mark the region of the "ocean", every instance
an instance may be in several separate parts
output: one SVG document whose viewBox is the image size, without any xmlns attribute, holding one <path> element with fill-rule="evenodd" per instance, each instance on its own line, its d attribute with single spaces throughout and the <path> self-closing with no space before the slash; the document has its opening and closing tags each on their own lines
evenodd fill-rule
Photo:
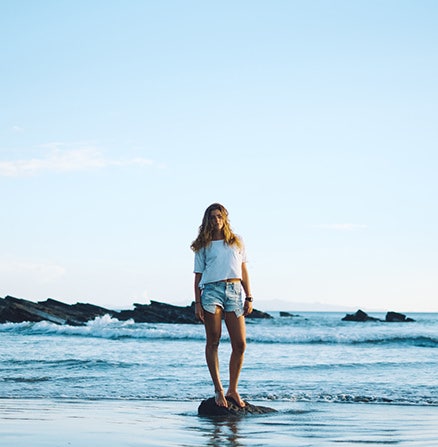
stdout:
<svg viewBox="0 0 438 447">
<path fill-rule="evenodd" d="M 350 403 L 438 407 L 438 314 L 414 313 L 408 315 L 417 321 L 410 323 L 342 322 L 343 313 L 305 312 L 293 317 L 280 317 L 277 312 L 270 312 L 275 318 L 268 320 L 247 320 L 247 349 L 239 387 L 244 400 L 285 405 L 298 402 L 325 403 L 329 404 Z M 202 325 L 138 324 L 131 321 L 121 322 L 104 315 L 82 327 L 60 326 L 46 322 L 0 324 L 0 399 L 23 399 L 153 401 L 173 401 L 198 402 L 213 395 L 213 389 L 204 358 L 204 329 Z M 228 376 L 229 339 L 224 326 L 220 354 L 221 376 L 226 388 Z"/>
</svg>

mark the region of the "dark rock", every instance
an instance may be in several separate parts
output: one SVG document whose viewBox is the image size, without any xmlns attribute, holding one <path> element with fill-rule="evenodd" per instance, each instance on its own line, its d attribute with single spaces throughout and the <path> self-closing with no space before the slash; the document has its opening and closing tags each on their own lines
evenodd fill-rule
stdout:
<svg viewBox="0 0 438 447">
<path fill-rule="evenodd" d="M 53 299 L 48 299 L 43 302 L 38 302 L 38 305 L 46 309 L 46 311 L 55 315 L 66 319 L 66 324 L 73 325 L 81 325 L 85 324 L 89 321 L 101 316 L 108 315 L 112 317 L 116 316 L 117 312 L 98 306 L 86 303 L 77 303 L 73 305 L 66 304 Z"/>
<path fill-rule="evenodd" d="M 367 314 L 361 310 L 359 310 L 354 314 L 348 314 L 341 320 L 345 321 L 349 321 L 364 322 L 369 321 L 392 322 L 414 322 L 415 320 L 411 318 L 407 318 L 406 315 L 400 313 L 394 312 L 387 312 L 385 319 L 386 320 L 382 320 L 377 318 L 371 317 Z"/>
<path fill-rule="evenodd" d="M 355 314 L 347 314 L 343 319 L 342 317 L 342 321 L 353 321 L 358 322 L 377 321 L 383 321 L 379 319 L 374 317 L 370 317 L 367 313 L 359 309 Z"/>
<path fill-rule="evenodd" d="M 67 304 L 51 299 L 36 303 L 23 299 L 8 296 L 1 300 L 0 298 L 0 323 L 11 322 L 15 323 L 19 322 L 28 321 L 32 322 L 47 321 L 61 325 L 66 324 L 76 326 L 84 325 L 89 321 L 97 317 L 107 314 L 114 316 L 115 312 L 111 310 L 89 304 L 78 303 L 74 305 Z"/>
<path fill-rule="evenodd" d="M 283 311 L 280 311 L 279 313 L 280 317 L 295 317 L 298 316 L 291 313 Z"/>
<path fill-rule="evenodd" d="M 391 312 L 387 312 L 385 320 L 387 322 L 414 322 L 415 320 L 411 318 L 407 318 L 406 315 L 400 313 L 389 311 Z"/>
<path fill-rule="evenodd" d="M 260 406 L 256 406 L 249 403 L 245 401 L 246 406 L 242 408 L 237 405 L 235 401 L 231 398 L 227 397 L 228 404 L 228 408 L 218 406 L 216 403 L 213 397 L 202 401 L 198 408 L 198 415 L 203 416 L 219 416 L 224 417 L 231 416 L 235 416 L 258 415 L 271 413 L 278 411 L 268 407 Z"/>
<path fill-rule="evenodd" d="M 144 304 L 134 303 L 134 310 L 122 310 L 115 315 L 115 318 L 124 321 L 131 319 L 138 323 L 168 323 L 191 324 L 198 324 L 201 322 L 195 318 L 195 304 L 193 301 L 190 306 L 178 306 L 150 300 L 150 304 Z M 256 310 L 253 310 L 253 312 L 245 318 L 272 318 L 272 316 L 264 312 Z"/>
<path fill-rule="evenodd" d="M 122 321 L 132 319 L 138 323 L 177 323 L 191 324 L 200 323 L 195 317 L 195 309 L 194 302 L 189 306 L 179 306 L 153 301 L 148 304 L 134 304 L 134 310 L 123 310 L 119 312 L 94 305 L 85 303 L 68 304 L 52 299 L 35 303 L 27 300 L 8 296 L 0 300 L 0 323 L 10 322 L 15 323 L 27 321 L 32 322 L 47 321 L 61 325 L 66 324 L 76 326 L 84 325 L 89 321 L 104 315 L 109 315 Z M 268 314 L 260 311 L 254 310 L 250 318 L 273 318 Z"/>
<path fill-rule="evenodd" d="M 0 323 L 4 323 L 8 322 L 17 323 L 25 321 L 33 322 L 48 321 L 58 324 L 66 324 L 66 318 L 61 318 L 47 311 L 36 303 L 25 300 L 7 296 L 2 301 L 0 309 Z"/>
<path fill-rule="evenodd" d="M 199 323 L 195 316 L 194 302 L 189 306 L 182 307 L 159 302 L 155 301 L 151 301 L 149 305 L 136 303 L 134 305 L 134 310 L 123 310 L 116 314 L 115 317 L 120 320 L 124 321 L 131 319 L 138 323 L 181 323 L 192 324 Z"/>
<path fill-rule="evenodd" d="M 250 319 L 272 319 L 273 317 L 269 314 L 265 312 L 257 310 L 258 309 L 253 309 L 252 313 L 245 318 Z"/>
</svg>

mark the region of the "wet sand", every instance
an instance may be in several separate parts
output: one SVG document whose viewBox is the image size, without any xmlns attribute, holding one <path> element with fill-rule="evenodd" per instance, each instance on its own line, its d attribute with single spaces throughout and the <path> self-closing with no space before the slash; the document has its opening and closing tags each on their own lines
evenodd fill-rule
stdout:
<svg viewBox="0 0 438 447">
<path fill-rule="evenodd" d="M 316 446 L 321 447 L 330 446 L 393 445 L 411 447 L 434 447 L 438 445 L 438 407 L 388 405 L 353 403 L 250 402 L 275 408 L 277 413 L 231 420 L 217 420 L 199 417 L 197 413 L 198 401 L 135 401 L 107 400 L 93 401 L 0 399 L 0 443 L 5 446 L 23 447 L 106 446 L 192 446 L 236 447 L 245 446 Z"/>
</svg>

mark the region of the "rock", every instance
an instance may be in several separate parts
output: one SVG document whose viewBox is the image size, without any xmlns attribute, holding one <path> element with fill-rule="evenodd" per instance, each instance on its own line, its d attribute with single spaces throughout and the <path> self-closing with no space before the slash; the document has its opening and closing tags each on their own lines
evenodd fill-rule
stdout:
<svg viewBox="0 0 438 447">
<path fill-rule="evenodd" d="M 123 321 L 131 319 L 139 323 L 143 322 L 152 323 L 171 323 L 194 324 L 200 323 L 195 316 L 195 304 L 193 301 L 190 306 L 178 306 L 151 300 L 149 305 L 136 303 L 134 304 L 135 308 L 134 310 L 124 310 L 118 313 L 115 317 Z M 254 309 L 253 312 L 245 318 L 257 319 L 272 318 L 272 316 L 264 312 Z"/>
<path fill-rule="evenodd" d="M 253 309 L 252 313 L 245 318 L 250 319 L 272 319 L 273 317 L 269 314 L 265 312 L 257 310 L 258 309 Z"/>
<path fill-rule="evenodd" d="M 387 312 L 385 320 L 387 322 L 414 322 L 415 320 L 411 318 L 407 318 L 406 315 L 400 313 L 389 311 L 391 312 Z"/>
<path fill-rule="evenodd" d="M 150 300 L 150 305 L 135 303 L 134 306 L 134 310 L 123 310 L 116 314 L 116 318 L 123 321 L 131 319 L 138 323 L 181 323 L 192 324 L 199 323 L 195 317 L 194 301 L 190 306 L 182 307 Z"/>
<path fill-rule="evenodd" d="M 345 321 L 349 321 L 364 322 L 369 321 L 392 322 L 414 322 L 415 320 L 411 318 L 407 318 L 406 315 L 400 313 L 394 312 L 387 312 L 385 319 L 386 320 L 382 320 L 377 318 L 371 317 L 367 314 L 361 310 L 359 310 L 354 314 L 348 314 L 341 320 Z"/>
<path fill-rule="evenodd" d="M 228 404 L 228 408 L 218 406 L 215 402 L 214 397 L 207 399 L 202 401 L 198 408 L 198 415 L 203 416 L 235 416 L 258 415 L 272 413 L 278 411 L 268 407 L 260 406 L 256 406 L 249 403 L 245 401 L 246 406 L 242 408 L 237 405 L 235 401 L 231 398 L 227 397 Z"/>
<path fill-rule="evenodd" d="M 358 322 L 377 321 L 383 321 L 379 319 L 374 317 L 370 317 L 367 313 L 359 309 L 355 314 L 347 314 L 343 319 L 342 317 L 342 321 L 353 321 Z"/>
<path fill-rule="evenodd" d="M 25 321 L 35 322 L 44 321 L 49 321 L 58 324 L 64 324 L 68 321 L 64 318 L 61 318 L 49 312 L 37 304 L 29 301 L 8 296 L 2 299 L 0 309 L 0 323 L 4 323 L 8 322 L 17 323 Z"/>
<path fill-rule="evenodd" d="M 104 315 L 109 315 L 114 318 L 124 321 L 131 319 L 138 323 L 178 323 L 191 324 L 200 323 L 195 317 L 195 309 L 194 302 L 189 306 L 179 306 L 153 301 L 148 304 L 134 304 L 134 310 L 123 310 L 119 312 L 94 305 L 85 303 L 68 304 L 52 299 L 36 303 L 23 299 L 8 296 L 0 300 L 0 323 L 10 322 L 15 323 L 27 321 L 33 322 L 46 321 L 61 325 L 66 324 L 76 326 L 84 325 L 89 321 Z M 268 314 L 260 311 L 254 310 L 250 318 L 273 318 Z"/>
<path fill-rule="evenodd" d="M 81 325 L 85 324 L 89 321 L 101 316 L 108 315 L 115 318 L 117 312 L 106 308 L 86 303 L 77 303 L 73 305 L 66 304 L 53 299 L 48 299 L 43 302 L 38 302 L 39 305 L 45 308 L 48 312 L 66 319 L 66 324 L 73 325 Z"/>
<path fill-rule="evenodd" d="M 283 311 L 280 311 L 279 313 L 280 317 L 295 317 L 298 316 L 291 313 Z"/>
<path fill-rule="evenodd" d="M 97 317 L 107 314 L 114 316 L 117 312 L 97 306 L 89 304 L 77 303 L 73 305 L 66 304 L 52 299 L 36 303 L 23 299 L 8 296 L 0 300 L 0 323 L 11 322 L 16 323 L 26 321 L 34 322 L 47 321 L 61 325 L 66 324 L 74 326 L 84 325 L 89 321 Z"/>
</svg>

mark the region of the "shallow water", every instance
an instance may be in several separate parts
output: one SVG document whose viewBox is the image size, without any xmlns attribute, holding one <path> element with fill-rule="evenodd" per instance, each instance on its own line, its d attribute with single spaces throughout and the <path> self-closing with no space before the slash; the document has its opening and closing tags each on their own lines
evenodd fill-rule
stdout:
<svg viewBox="0 0 438 447">
<path fill-rule="evenodd" d="M 211 446 L 216 447 L 263 446 L 286 447 L 325 446 L 396 445 L 410 447 L 430 447 L 438 445 L 438 407 L 392 405 L 336 404 L 305 402 L 275 402 L 271 405 L 279 411 L 273 414 L 225 420 L 199 417 L 196 411 L 198 402 L 158 401 L 124 401 L 116 400 L 96 401 L 39 399 L 35 400 L 0 400 L 0 437 L 3 445 L 43 447 L 78 446 L 88 445 L 109 447 L 114 446 L 156 446 L 180 447 Z"/>
</svg>

